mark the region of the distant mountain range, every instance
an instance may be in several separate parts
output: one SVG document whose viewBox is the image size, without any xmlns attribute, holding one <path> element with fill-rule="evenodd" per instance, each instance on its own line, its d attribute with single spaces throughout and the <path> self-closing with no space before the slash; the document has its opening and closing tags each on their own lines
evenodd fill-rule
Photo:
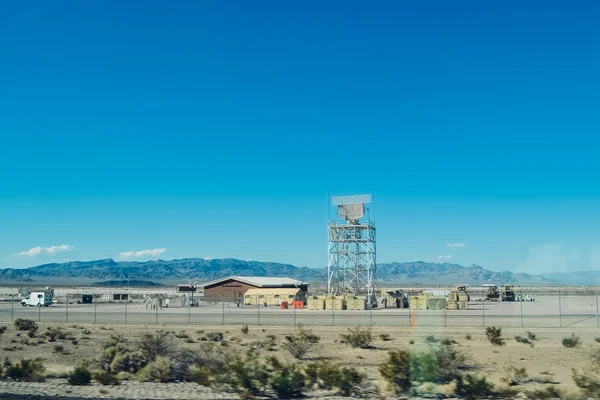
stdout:
<svg viewBox="0 0 600 400">
<path fill-rule="evenodd" d="M 118 262 L 110 259 L 47 264 L 24 269 L 0 269 L 0 282 L 7 284 L 90 284 L 111 284 L 118 285 L 120 281 L 128 281 L 132 285 L 138 284 L 142 285 L 186 283 L 190 281 L 199 283 L 231 275 L 254 276 L 280 276 L 290 277 L 306 281 L 314 285 L 323 285 L 327 278 L 327 268 L 316 268 L 298 267 L 288 264 L 230 259 L 207 259 L 191 258 L 189 259 L 148 261 L 144 262 Z M 460 265 L 445 263 L 407 262 L 401 263 L 379 263 L 377 277 L 379 282 L 389 284 L 433 285 L 502 283 L 509 283 L 526 286 L 579 285 L 600 285 L 600 271 L 594 271 L 539 275 L 520 273 L 490 271 L 476 265 L 465 267 Z"/>
</svg>

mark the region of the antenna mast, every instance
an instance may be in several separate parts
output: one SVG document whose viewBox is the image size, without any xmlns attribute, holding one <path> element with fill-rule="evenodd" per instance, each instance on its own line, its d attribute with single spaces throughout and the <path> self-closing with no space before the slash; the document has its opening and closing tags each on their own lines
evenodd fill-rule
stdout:
<svg viewBox="0 0 600 400">
<path fill-rule="evenodd" d="M 328 294 L 334 294 L 353 293 L 367 296 L 368 303 L 372 305 L 376 304 L 375 292 L 376 288 L 376 230 L 374 221 L 365 218 L 365 205 L 372 202 L 372 195 L 331 197 L 331 204 L 337 207 L 338 220 L 328 220 L 329 241 L 328 252 Z"/>
</svg>

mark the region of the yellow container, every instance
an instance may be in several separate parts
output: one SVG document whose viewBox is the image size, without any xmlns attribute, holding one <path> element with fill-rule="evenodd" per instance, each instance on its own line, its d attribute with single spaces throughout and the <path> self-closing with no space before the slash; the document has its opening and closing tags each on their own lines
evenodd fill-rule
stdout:
<svg viewBox="0 0 600 400">
<path fill-rule="evenodd" d="M 324 310 L 325 308 L 325 300 L 326 299 L 315 296 L 309 296 L 307 300 L 307 309 L 312 310 Z"/>
<path fill-rule="evenodd" d="M 458 303 L 453 301 L 449 301 L 447 304 L 447 309 L 450 310 L 457 310 L 458 308 Z"/>
<path fill-rule="evenodd" d="M 365 310 L 366 308 L 366 297 L 364 296 L 353 296 L 349 298 L 347 296 L 346 301 L 346 309 L 349 310 Z"/>
</svg>

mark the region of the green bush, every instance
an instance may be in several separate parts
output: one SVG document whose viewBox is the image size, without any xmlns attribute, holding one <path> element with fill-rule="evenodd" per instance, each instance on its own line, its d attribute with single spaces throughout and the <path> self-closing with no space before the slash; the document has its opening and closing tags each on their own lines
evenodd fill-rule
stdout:
<svg viewBox="0 0 600 400">
<path fill-rule="evenodd" d="M 294 358 L 299 359 L 303 359 L 314 346 L 316 344 L 320 341 L 320 337 L 313 334 L 311 330 L 303 328 L 301 325 L 295 335 L 289 335 L 285 336 L 286 342 L 283 343 L 282 347 L 288 351 Z"/>
<path fill-rule="evenodd" d="M 472 340 L 472 336 L 469 334 L 468 333 L 465 337 L 465 339 L 469 341 Z"/>
<path fill-rule="evenodd" d="M 29 332 L 27 333 L 30 338 L 32 338 L 36 337 L 38 329 L 38 327 L 36 326 L 27 331 Z"/>
<path fill-rule="evenodd" d="M 149 333 L 142 335 L 137 345 L 138 349 L 142 352 L 145 358 L 148 362 L 152 362 L 158 357 L 168 357 L 174 352 L 176 347 L 173 338 L 169 333 L 160 332 L 154 335 Z"/>
<path fill-rule="evenodd" d="M 534 345 L 532 341 L 531 342 L 529 338 L 524 338 L 520 336 L 515 336 L 515 341 L 517 341 L 519 343 L 526 344 L 532 347 L 534 347 Z"/>
<path fill-rule="evenodd" d="M 42 373 L 45 371 L 42 358 L 37 358 L 32 360 L 28 359 L 24 359 L 14 364 L 12 364 L 7 358 L 4 364 L 6 377 L 16 380 L 25 381 L 43 381 Z"/>
<path fill-rule="evenodd" d="M 264 394 L 269 382 L 269 373 L 265 365 L 260 362 L 254 350 L 250 349 L 244 357 L 236 356 L 229 362 L 227 370 L 229 374 L 228 381 L 234 391 L 247 398 Z"/>
<path fill-rule="evenodd" d="M 305 377 L 295 363 L 286 364 L 282 364 L 279 360 L 272 356 L 268 361 L 272 369 L 268 381 L 269 386 L 276 394 L 279 399 L 288 399 L 302 396 L 305 385 Z"/>
<path fill-rule="evenodd" d="M 92 372 L 92 378 L 99 383 L 103 385 L 120 385 L 120 383 L 119 379 L 108 371 L 104 370 L 97 370 Z"/>
<path fill-rule="evenodd" d="M 505 344 L 504 339 L 500 336 L 502 336 L 502 328 L 492 326 L 486 328 L 486 336 L 487 338 L 490 342 L 491 343 L 496 346 L 502 346 Z"/>
<path fill-rule="evenodd" d="M 370 328 L 362 329 L 360 326 L 355 328 L 348 328 L 348 334 L 341 334 L 340 337 L 342 342 L 350 344 L 354 348 L 359 348 L 368 349 L 372 347 L 371 344 L 373 340 L 372 334 Z"/>
<path fill-rule="evenodd" d="M 244 325 L 241 329 L 241 332 L 245 335 L 247 335 L 249 333 L 249 329 L 248 325 Z"/>
<path fill-rule="evenodd" d="M 17 330 L 22 331 L 28 331 L 32 329 L 36 329 L 36 331 L 38 327 L 36 323 L 32 320 L 27 319 L 17 318 L 14 322 L 14 324 Z"/>
<path fill-rule="evenodd" d="M 89 370 L 82 366 L 77 366 L 73 371 L 69 373 L 68 380 L 69 385 L 79 386 L 88 385 L 91 381 L 92 376 Z"/>
<path fill-rule="evenodd" d="M 410 367 L 411 353 L 406 350 L 389 351 L 387 360 L 379 367 L 379 371 L 384 379 L 388 383 L 388 387 L 398 395 L 408 393 L 411 387 L 411 378 Z"/>
<path fill-rule="evenodd" d="M 438 341 L 438 340 L 435 336 L 431 335 L 427 335 L 425 339 L 426 342 L 431 344 L 439 342 Z"/>
<path fill-rule="evenodd" d="M 537 340 L 537 335 L 530 331 L 527 331 L 527 336 L 530 341 L 534 341 Z"/>
<path fill-rule="evenodd" d="M 143 381 L 156 381 L 164 383 L 170 381 L 170 375 L 171 361 L 166 357 L 161 356 L 157 356 L 154 361 L 148 364 L 143 368 L 140 371 L 138 375 L 139 379 Z"/>
<path fill-rule="evenodd" d="M 492 395 L 493 384 L 487 382 L 485 376 L 478 378 L 467 373 L 466 375 L 458 377 L 456 380 L 456 387 L 455 394 L 461 398 L 472 400 L 480 399 L 488 397 Z"/>
<path fill-rule="evenodd" d="M 2 335 L 7 329 L 7 327 L 5 326 L 1 326 L 0 329 L 0 335 Z"/>
<path fill-rule="evenodd" d="M 139 371 L 148 364 L 147 360 L 142 352 L 143 351 L 135 351 L 117 352 L 114 356 L 110 365 L 110 369 L 112 373 L 126 372 L 134 374 Z"/>
<path fill-rule="evenodd" d="M 600 343 L 600 337 L 595 337 L 594 340 L 598 343 Z"/>
<path fill-rule="evenodd" d="M 581 343 L 580 337 L 574 335 L 576 334 L 572 333 L 570 336 L 562 339 L 562 345 L 565 347 L 569 348 L 578 347 Z"/>
<path fill-rule="evenodd" d="M 304 374 L 310 387 L 316 384 L 319 388 L 329 390 L 336 389 L 346 397 L 358 391 L 364 379 L 364 375 L 360 373 L 354 368 L 343 368 L 338 365 L 327 362 L 308 363 L 304 369 Z"/>
<path fill-rule="evenodd" d="M 53 351 L 56 353 L 63 353 L 64 351 L 64 346 L 59 344 L 58 344 L 53 347 Z"/>
<path fill-rule="evenodd" d="M 410 371 L 412 380 L 423 383 L 428 382 L 441 384 L 448 383 L 457 378 L 461 375 L 461 371 L 467 368 L 467 360 L 465 355 L 455 349 L 451 346 L 439 346 L 432 347 L 428 352 L 413 354 L 410 360 L 411 366 Z"/>
</svg>

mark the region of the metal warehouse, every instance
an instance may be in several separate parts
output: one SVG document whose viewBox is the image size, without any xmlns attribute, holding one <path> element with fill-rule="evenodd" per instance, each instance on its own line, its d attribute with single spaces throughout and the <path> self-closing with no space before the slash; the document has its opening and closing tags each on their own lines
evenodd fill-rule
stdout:
<svg viewBox="0 0 600 400">
<path fill-rule="evenodd" d="M 283 301 L 288 301 L 288 297 L 293 293 L 289 293 L 289 289 L 297 289 L 293 294 L 294 300 L 305 300 L 309 284 L 302 281 L 289 278 L 271 277 L 257 277 L 235 276 L 230 276 L 202 284 L 204 291 L 204 298 L 208 300 L 212 299 L 221 301 L 244 302 L 244 295 L 251 289 L 255 289 L 252 293 L 253 296 L 268 296 L 272 299 L 282 299 L 281 295 L 287 298 Z M 288 291 L 282 291 L 278 294 L 275 289 L 288 289 Z"/>
</svg>

